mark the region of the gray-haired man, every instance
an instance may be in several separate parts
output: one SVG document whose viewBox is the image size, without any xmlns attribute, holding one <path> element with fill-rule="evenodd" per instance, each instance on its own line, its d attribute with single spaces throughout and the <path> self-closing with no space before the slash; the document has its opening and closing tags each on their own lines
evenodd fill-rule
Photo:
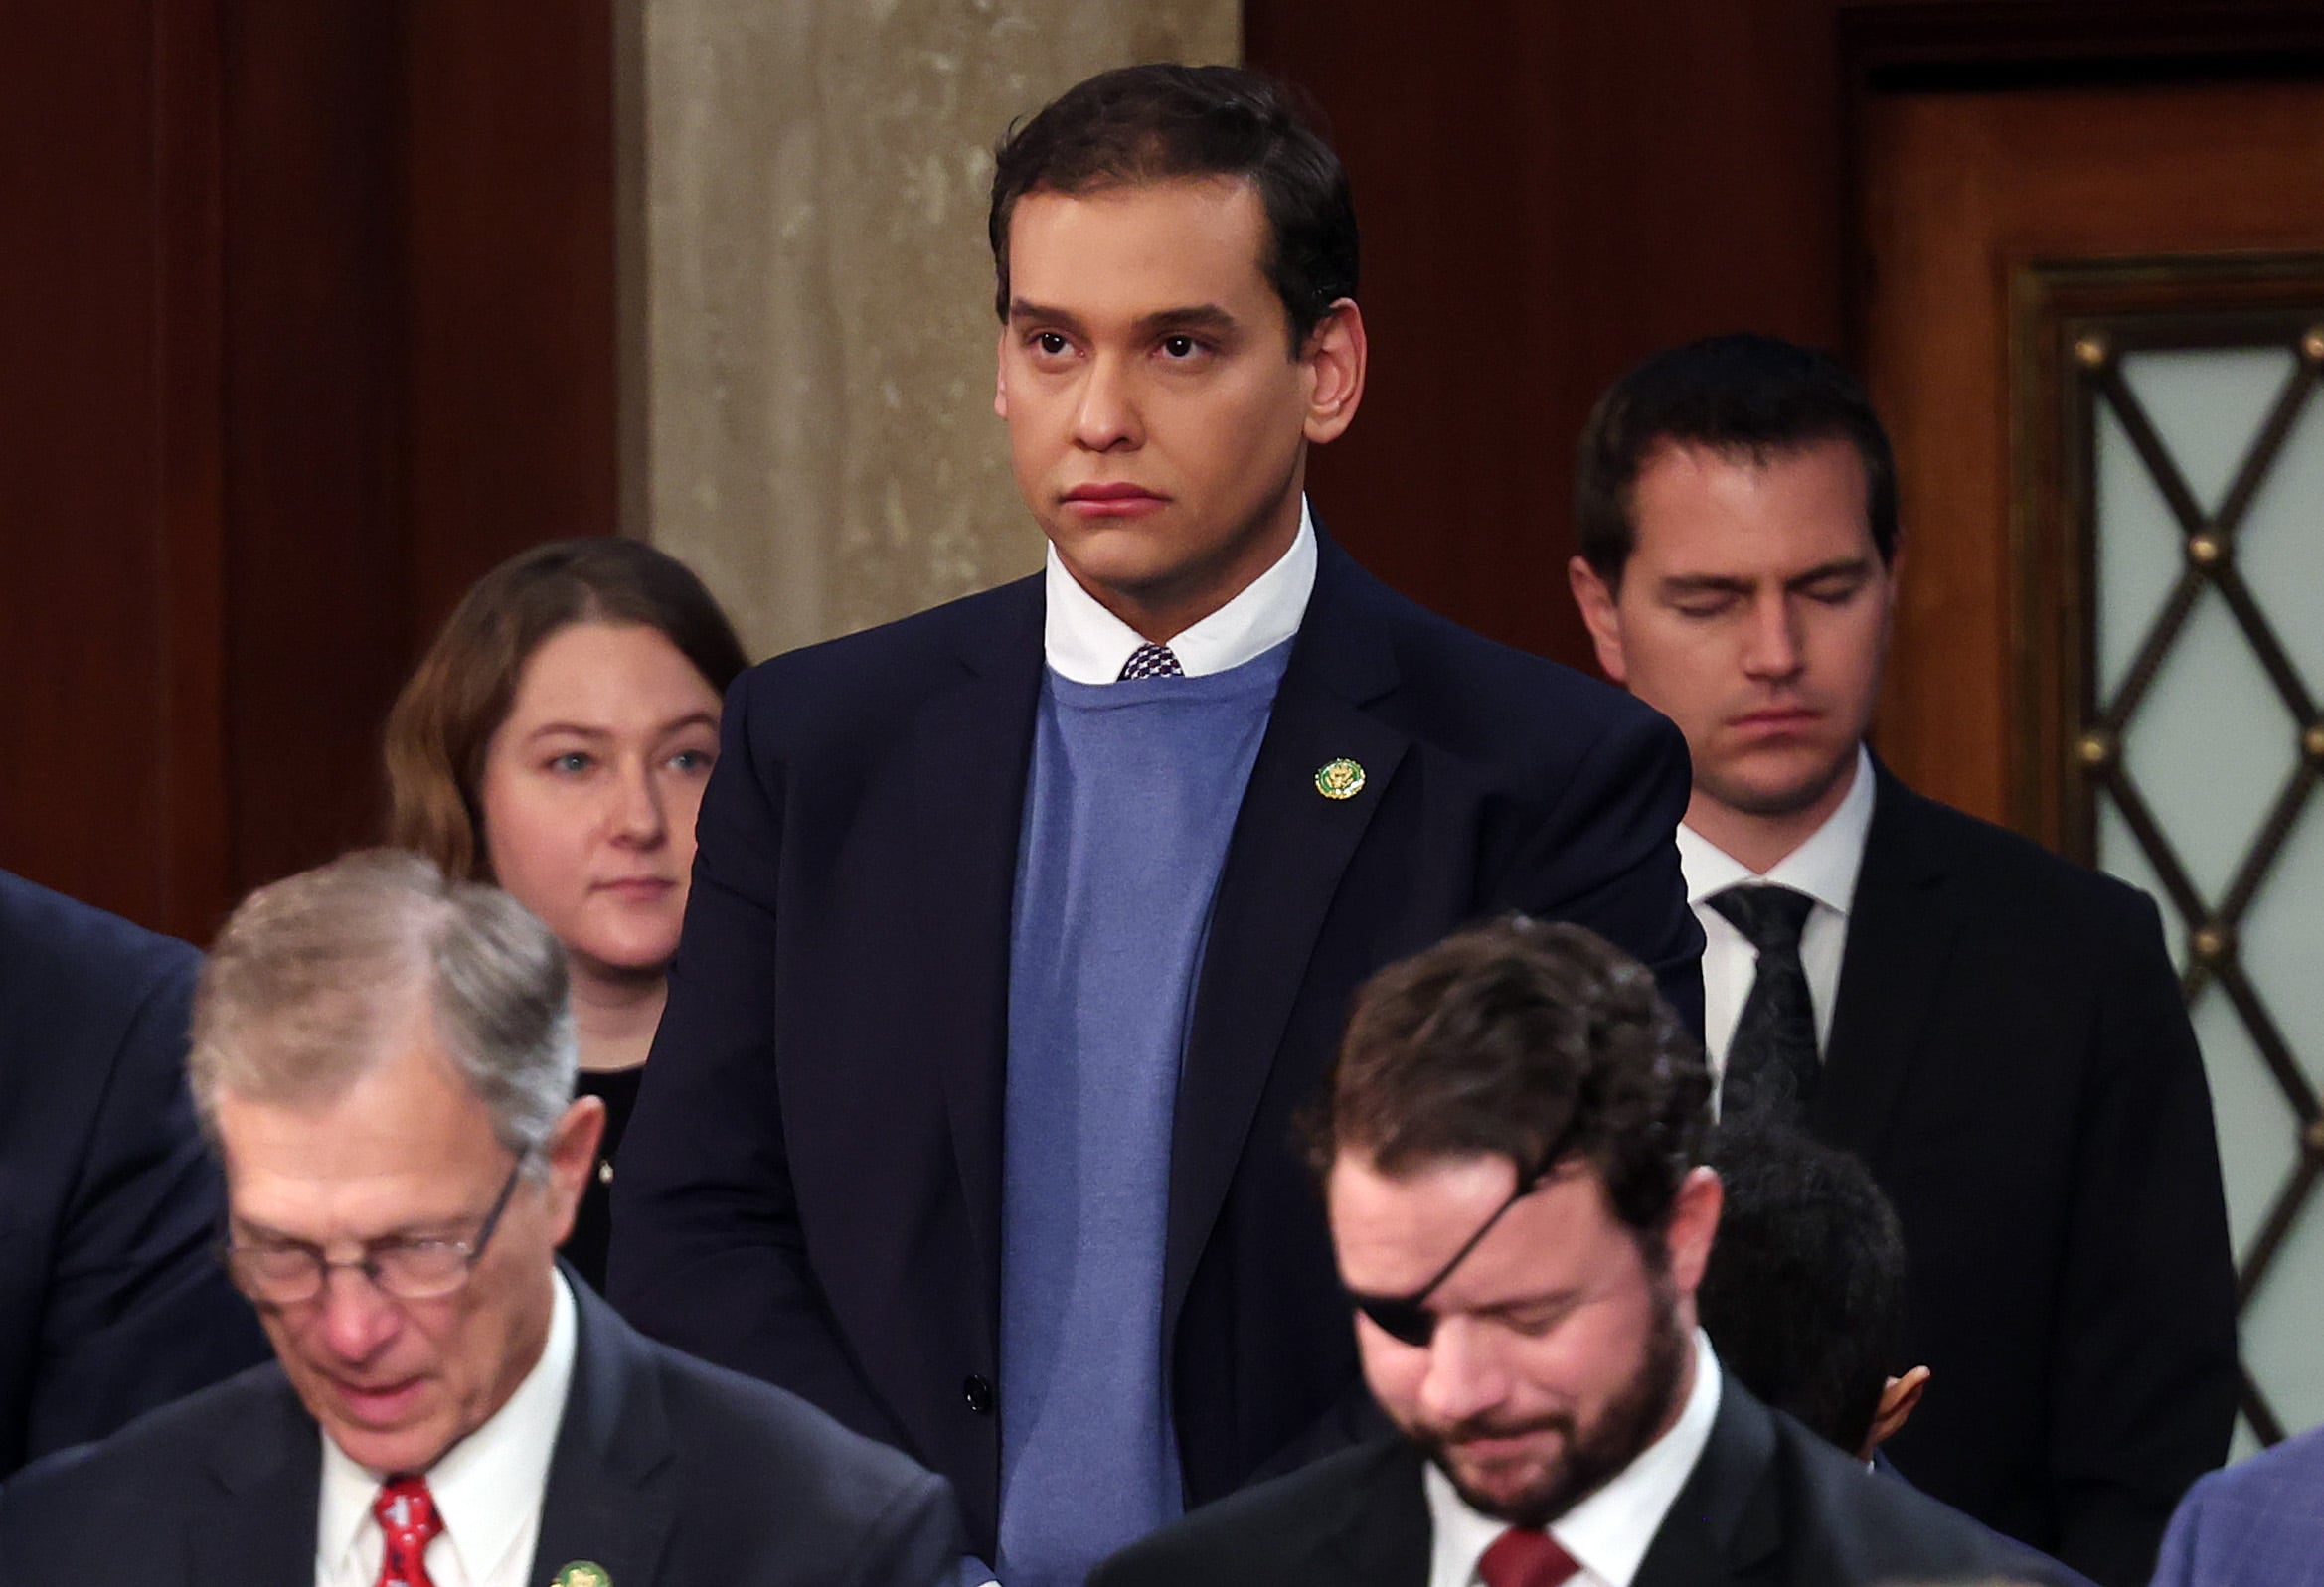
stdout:
<svg viewBox="0 0 2324 1587">
<path fill-rule="evenodd" d="M 260 890 L 236 911 L 216 946 L 197 995 L 191 1081 L 228 1176 L 230 1269 L 258 1309 L 278 1360 L 30 1470 L 0 1495 L 0 1580 L 23 1587 L 116 1579 L 206 1587 L 517 1587 L 521 1584 L 932 1583 L 949 1574 L 958 1543 L 943 1483 L 785 1394 L 647 1343 L 555 1266 L 603 1123 L 598 1101 L 571 1099 L 575 1059 L 563 954 L 548 932 L 501 892 L 446 878 L 416 857 L 365 852 Z"/>
</svg>

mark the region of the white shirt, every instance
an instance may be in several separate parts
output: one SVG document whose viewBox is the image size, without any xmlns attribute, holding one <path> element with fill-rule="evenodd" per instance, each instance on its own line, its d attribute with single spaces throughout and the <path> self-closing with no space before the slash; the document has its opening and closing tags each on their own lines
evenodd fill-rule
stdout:
<svg viewBox="0 0 2324 1587">
<path fill-rule="evenodd" d="M 1283 555 L 1227 604 L 1166 641 L 1187 677 L 1230 671 L 1290 638 L 1297 632 L 1314 585 L 1319 555 L 1311 517 L 1303 496 L 1299 531 Z M 1065 678 L 1082 684 L 1113 684 L 1132 653 L 1149 641 L 1105 608 L 1074 578 L 1051 546 L 1046 560 L 1045 654 L 1048 665 Z"/>
<path fill-rule="evenodd" d="M 1723 1075 L 1728 1050 L 1757 971 L 1757 952 L 1740 930 L 1706 900 L 1732 885 L 1763 882 L 1790 887 L 1815 901 L 1802 930 L 1800 956 L 1810 990 L 1819 1050 L 1827 1045 L 1853 899 L 1874 808 L 1875 780 L 1869 754 L 1860 744 L 1852 785 L 1842 802 L 1816 831 L 1765 874 L 1756 873 L 1682 823 L 1676 835 L 1689 902 L 1707 935 L 1703 961 L 1706 1047 L 1715 1079 Z"/>
<path fill-rule="evenodd" d="M 540 1525 L 546 1482 L 575 1364 L 578 1339 L 577 1307 L 563 1275 L 556 1273 L 551 1324 L 542 1356 L 509 1399 L 490 1419 L 447 1452 L 425 1475 L 443 1529 L 427 1548 L 426 1567 L 435 1587 L 527 1587 Z M 318 1587 L 376 1587 L 384 1554 L 384 1537 L 371 1509 L 383 1478 L 350 1460 L 324 1432 L 315 1580 Z"/>
<path fill-rule="evenodd" d="M 1548 1528 L 1549 1534 L 1580 1568 L 1569 1587 L 1629 1587 L 1651 1542 L 1707 1445 L 1720 1401 L 1722 1373 L 1708 1337 L 1698 1328 L 1693 1339 L 1695 1374 L 1686 1404 L 1674 1425 L 1598 1491 L 1583 1500 Z M 1443 1473 L 1431 1462 L 1422 1478 L 1433 1532 L 1428 1587 L 1478 1587 L 1481 1555 L 1506 1531 L 1508 1523 L 1470 1509 Z"/>
</svg>

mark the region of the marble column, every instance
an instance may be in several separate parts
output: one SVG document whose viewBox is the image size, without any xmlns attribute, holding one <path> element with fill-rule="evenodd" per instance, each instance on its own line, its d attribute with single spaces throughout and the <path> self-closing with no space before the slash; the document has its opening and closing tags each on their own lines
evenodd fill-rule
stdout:
<svg viewBox="0 0 2324 1587">
<path fill-rule="evenodd" d="M 1095 70 L 1146 60 L 1235 61 L 1241 48 L 1239 0 L 625 0 L 620 24 L 624 526 L 690 560 L 729 606 L 753 654 L 767 654 L 899 616 L 1037 568 L 1042 545 L 1010 478 L 1001 423 L 990 411 L 996 326 L 985 222 L 994 141 L 1005 126 Z"/>
</svg>

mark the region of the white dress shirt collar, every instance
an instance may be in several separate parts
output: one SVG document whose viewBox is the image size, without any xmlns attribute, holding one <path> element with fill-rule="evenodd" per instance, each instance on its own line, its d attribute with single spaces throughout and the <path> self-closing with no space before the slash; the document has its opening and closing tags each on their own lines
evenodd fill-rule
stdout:
<svg viewBox="0 0 2324 1587">
<path fill-rule="evenodd" d="M 1676 834 L 1690 905 L 1699 903 L 1736 884 L 1761 882 L 1782 885 L 1803 893 L 1844 918 L 1850 913 L 1875 802 L 1875 776 L 1868 751 L 1860 743 L 1853 782 L 1841 803 L 1815 832 L 1765 873 L 1758 874 L 1683 823 Z"/>
<path fill-rule="evenodd" d="M 505 1404 L 477 1430 L 456 1444 L 424 1475 L 444 1531 L 428 1548 L 428 1567 L 437 1587 L 518 1587 L 526 1580 L 537 1538 L 548 1474 L 578 1353 L 578 1309 L 562 1272 L 551 1276 L 555 1289 L 549 1333 L 541 1357 Z M 320 1433 L 323 1463 L 318 1525 L 317 1587 L 374 1587 L 384 1552 L 383 1536 L 371 1511 L 384 1475 L 370 1472 L 342 1453 L 326 1433 Z"/>
<path fill-rule="evenodd" d="M 1706 1448 L 1721 1400 L 1722 1372 L 1708 1338 L 1699 1327 L 1693 1336 L 1694 1379 L 1685 1405 L 1674 1425 L 1604 1486 L 1548 1527 L 1550 1534 L 1580 1568 L 1571 1587 L 1629 1587 L 1653 1538 Z M 1507 1523 L 1471 1509 L 1438 1467 L 1430 1462 L 1422 1478 L 1433 1530 L 1429 1587 L 1476 1587 L 1481 1556 L 1507 1527 Z"/>
<path fill-rule="evenodd" d="M 1299 531 L 1283 555 L 1227 604 L 1166 641 L 1187 676 L 1202 676 L 1238 667 L 1292 637 L 1298 630 L 1315 581 L 1319 554 L 1311 516 L 1303 496 Z M 1047 664 L 1066 679 L 1084 684 L 1114 683 L 1131 654 L 1147 641 L 1090 595 L 1066 569 L 1053 545 L 1047 553 L 1045 576 L 1046 604 L 1044 643 Z"/>
</svg>

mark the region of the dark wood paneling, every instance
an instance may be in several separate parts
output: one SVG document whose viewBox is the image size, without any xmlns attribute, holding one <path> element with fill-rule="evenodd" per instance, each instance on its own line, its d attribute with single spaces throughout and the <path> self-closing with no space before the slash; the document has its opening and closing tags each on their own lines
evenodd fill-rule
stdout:
<svg viewBox="0 0 2324 1587">
<path fill-rule="evenodd" d="M 410 265 L 410 523 L 417 617 L 430 632 L 482 568 L 539 540 L 612 532 L 617 514 L 613 0 L 562 0 L 550 7 L 427 5 L 409 37 L 405 108 Z"/>
<path fill-rule="evenodd" d="M 1765 6 L 1705 6 L 1670 0 L 1614 5 L 1500 3 L 1434 7 L 1371 0 L 1321 7 L 1294 0 L 1247 0 L 1246 58 L 1307 87 L 1323 104 L 1354 180 L 1365 229 L 1364 302 L 1376 352 L 1366 408 L 1348 437 L 1316 458 L 1317 507 L 1364 561 L 1414 597 L 1495 637 L 1586 666 L 1588 652 L 1567 592 L 1574 441 L 1600 390 L 1658 347 L 1716 331 L 1750 327 L 1833 346 L 1842 339 L 1842 180 L 1837 139 L 1839 80 L 1832 0 Z"/>
<path fill-rule="evenodd" d="M 248 885 L 312 864 L 376 831 L 376 725 L 404 671 L 411 625 L 405 495 L 407 327 L 400 153 L 402 7 L 233 5 L 227 32 L 226 446 L 229 511 L 226 734 L 231 780 L 234 881 Z"/>
<path fill-rule="evenodd" d="M 0 601 L 0 866 L 150 919 L 167 915 L 171 899 L 167 783 L 152 772 L 171 758 L 163 592 L 165 441 L 186 438 L 166 424 L 157 285 L 171 277 L 167 232 L 173 209 L 156 156 L 190 128 L 163 122 L 165 112 L 190 118 L 198 147 L 202 105 L 158 93 L 155 14 L 145 5 L 31 9 L 9 19 L 0 91 L 0 531 L 6 543 Z M 203 172 L 183 171 L 185 208 L 199 225 Z M 202 504 L 188 500 L 189 527 L 199 534 Z"/>
<path fill-rule="evenodd" d="M 156 926 L 204 938 L 239 892 L 377 833 L 379 720 L 414 656 L 467 582 L 517 548 L 548 536 L 611 532 L 616 518 L 610 0 L 523 11 L 445 4 L 315 6 L 272 0 L 155 0 L 147 5 L 12 7 L 0 47 L 0 521 L 10 570 L 0 587 L 0 864 Z"/>
</svg>

